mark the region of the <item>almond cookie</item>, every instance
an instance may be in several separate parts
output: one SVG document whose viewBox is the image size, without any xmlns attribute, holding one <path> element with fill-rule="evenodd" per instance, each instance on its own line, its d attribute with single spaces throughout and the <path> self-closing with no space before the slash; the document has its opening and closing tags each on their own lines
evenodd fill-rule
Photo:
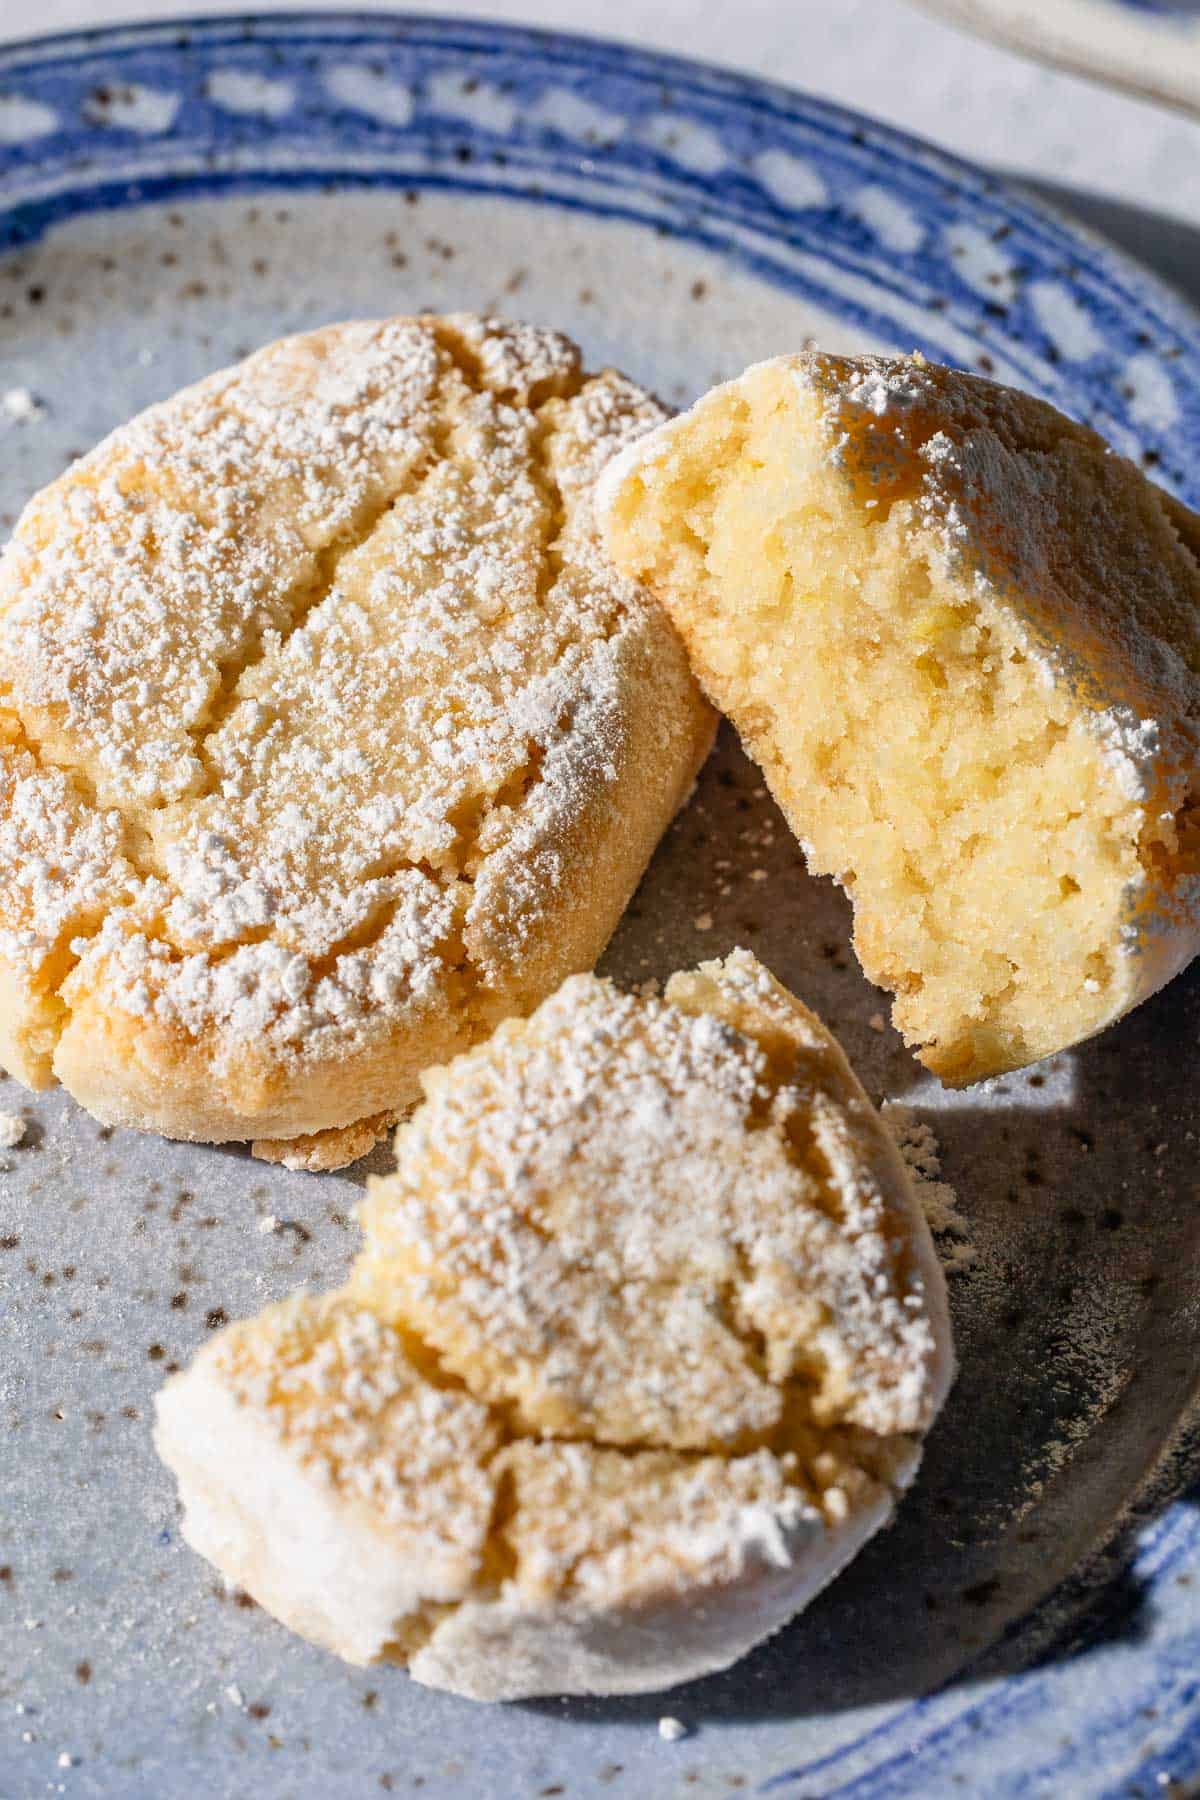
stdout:
<svg viewBox="0 0 1200 1800">
<path fill-rule="evenodd" d="M 591 511 L 594 480 L 609 456 L 664 414 L 620 374 L 583 375 L 575 347 L 555 332 L 460 316 L 339 325 L 279 343 L 159 405 L 115 433 L 30 503 L 0 564 L 0 1061 L 32 1088 L 58 1079 L 99 1119 L 197 1140 L 257 1139 L 263 1153 L 310 1168 L 346 1160 L 416 1096 L 418 1071 L 480 1038 L 596 959 L 710 744 L 713 726 L 672 628 L 642 589 L 614 574 L 598 550 Z"/>
<path fill-rule="evenodd" d="M 1170 979 L 1200 948 L 1200 522 L 1093 434 L 1032 397 L 913 358 L 840 358 L 809 353 L 759 365 L 646 438 L 607 470 L 598 504 L 607 546 L 624 575 L 647 582 L 679 626 L 703 686 L 739 729 L 817 872 L 835 875 L 854 901 L 856 948 L 868 976 L 895 991 L 894 1021 L 930 1069 L 955 1086 L 1034 1061 L 1097 1032 Z"/>
<path fill-rule="evenodd" d="M 727 1665 L 798 1612 L 892 1514 L 953 1375 L 942 1271 L 895 1147 L 826 1029 L 745 951 L 672 979 L 662 999 L 626 997 L 593 976 L 573 976 L 527 1020 L 505 1022 L 490 1041 L 423 1077 L 427 1099 L 396 1137 L 398 1172 L 372 1182 L 364 1209 L 366 1243 L 343 1290 L 324 1299 L 301 1295 L 221 1332 L 159 1394 L 156 1445 L 179 1479 L 187 1541 L 292 1628 L 353 1662 L 400 1661 L 421 1681 L 478 1699 L 657 1689 Z"/>
</svg>

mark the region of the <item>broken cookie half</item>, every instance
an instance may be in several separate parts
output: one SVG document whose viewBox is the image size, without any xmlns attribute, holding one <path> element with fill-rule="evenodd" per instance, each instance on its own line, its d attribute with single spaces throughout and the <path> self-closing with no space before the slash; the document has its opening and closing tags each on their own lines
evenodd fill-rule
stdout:
<svg viewBox="0 0 1200 1800">
<path fill-rule="evenodd" d="M 1028 1063 L 1087 1038 L 1161 986 L 1200 949 L 1200 521 L 1090 432 L 1031 396 L 914 358 L 842 358 L 810 352 L 758 365 L 631 447 L 605 471 L 597 504 L 609 552 L 625 575 L 646 582 L 672 615 L 707 694 L 732 718 L 818 873 L 835 875 L 854 901 L 856 948 L 869 977 L 896 992 L 893 1020 L 933 1072 L 955 1086 Z"/>
<path fill-rule="evenodd" d="M 301 1294 L 221 1333 L 159 1395 L 157 1448 L 179 1478 L 187 1540 L 290 1627 L 353 1662 L 400 1661 L 422 1682 L 479 1699 L 658 1689 L 727 1665 L 798 1612 L 891 1515 L 953 1376 L 944 1281 L 898 1154 L 829 1033 L 746 952 L 673 978 L 662 999 L 628 997 L 589 975 L 572 978 L 527 1021 L 505 1023 L 488 1043 L 425 1077 L 426 1101 L 397 1135 L 397 1173 L 372 1182 L 363 1217 L 367 1240 L 344 1290 L 323 1299 Z"/>
</svg>

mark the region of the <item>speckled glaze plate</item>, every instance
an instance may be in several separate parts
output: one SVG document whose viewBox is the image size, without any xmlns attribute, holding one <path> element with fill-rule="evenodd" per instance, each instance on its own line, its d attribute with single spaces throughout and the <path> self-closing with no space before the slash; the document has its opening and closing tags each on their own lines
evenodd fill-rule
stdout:
<svg viewBox="0 0 1200 1800">
<path fill-rule="evenodd" d="M 1200 113 L 1200 0 L 919 0 L 928 9 L 1034 58 L 1194 113 Z"/>
<path fill-rule="evenodd" d="M 830 885 L 812 881 L 753 770 L 726 735 L 622 924 L 605 966 L 635 981 L 746 942 L 837 1029 L 874 1096 L 903 1099 L 933 1124 L 971 1229 L 952 1288 L 962 1373 L 900 1519 L 798 1623 L 730 1673 L 659 1698 L 481 1708 L 418 1688 L 397 1670 L 353 1671 L 288 1635 L 182 1545 L 173 1490 L 149 1443 L 154 1388 L 215 1326 L 299 1285 L 338 1282 L 356 1245 L 353 1212 L 367 1169 L 316 1177 L 270 1170 L 241 1153 L 103 1131 L 59 1092 L 36 1099 L 0 1083 L 0 1109 L 25 1115 L 27 1141 L 0 1159 L 0 1797 L 348 1796 L 419 1793 L 426 1799 L 891 1795 L 1092 1796 L 1190 1792 L 1200 1769 L 1200 1527 L 1191 1498 L 1198 1333 L 1197 978 L 1189 975 L 1097 1042 L 1027 1074 L 953 1097 L 923 1075 L 888 1028 L 848 949 L 848 908 Z M 500 307 L 563 327 L 680 403 L 754 358 L 802 344 L 907 346 L 1026 385 L 1093 423 L 1193 502 L 1200 500 L 1200 325 L 1146 276 L 978 171 L 812 99 L 631 49 L 443 20 L 335 16 L 139 28 L 41 42 L 0 53 L 0 525 L 73 455 L 134 410 L 265 339 L 328 319 L 427 307 Z M 666 1711 L 689 1727 L 679 1743 L 657 1734 Z"/>
</svg>

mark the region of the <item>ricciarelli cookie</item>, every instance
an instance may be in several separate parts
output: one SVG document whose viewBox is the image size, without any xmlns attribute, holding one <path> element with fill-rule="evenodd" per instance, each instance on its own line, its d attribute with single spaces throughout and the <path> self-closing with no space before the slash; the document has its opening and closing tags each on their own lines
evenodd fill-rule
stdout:
<svg viewBox="0 0 1200 1800">
<path fill-rule="evenodd" d="M 418 1071 L 470 1044 L 596 959 L 709 746 L 713 727 L 672 627 L 643 591 L 614 573 L 596 547 L 592 486 L 608 456 L 664 415 L 619 374 L 583 375 L 574 346 L 554 332 L 462 316 L 336 326 L 277 344 L 134 419 L 30 502 L 0 563 L 0 1061 L 32 1088 L 59 1080 L 99 1119 L 197 1140 L 256 1139 L 263 1153 L 312 1168 L 358 1155 L 416 1094 Z"/>
<path fill-rule="evenodd" d="M 840 358 L 812 353 L 761 364 L 641 441 L 606 471 L 598 504 L 608 549 L 626 577 L 646 581 L 678 625 L 704 688 L 740 730 L 817 872 L 834 874 L 855 904 L 855 944 L 868 976 L 896 992 L 894 1020 L 929 1068 L 956 1085 L 1030 1062 L 1095 1033 L 1165 983 L 1200 946 L 1200 522 L 1093 434 L 1032 397 L 913 358 Z"/>
<path fill-rule="evenodd" d="M 672 979 L 662 999 L 624 996 L 592 976 L 574 976 L 535 1012 L 424 1079 L 427 1099 L 396 1137 L 397 1173 L 372 1182 L 364 1213 L 366 1244 L 344 1289 L 323 1299 L 302 1294 L 216 1336 L 159 1394 L 156 1445 L 179 1479 L 187 1541 L 292 1628 L 352 1662 L 401 1661 L 418 1680 L 478 1699 L 657 1689 L 726 1665 L 799 1612 L 892 1514 L 953 1375 L 943 1275 L 896 1149 L 826 1029 L 745 951 Z"/>
</svg>

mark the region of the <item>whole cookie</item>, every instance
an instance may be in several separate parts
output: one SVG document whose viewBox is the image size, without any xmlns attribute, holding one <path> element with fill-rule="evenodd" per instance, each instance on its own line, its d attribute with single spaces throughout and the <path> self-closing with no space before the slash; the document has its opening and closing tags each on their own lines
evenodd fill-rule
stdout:
<svg viewBox="0 0 1200 1800">
<path fill-rule="evenodd" d="M 713 725 L 670 625 L 641 589 L 614 574 L 596 548 L 592 485 L 608 457 L 663 414 L 620 374 L 583 375 L 575 347 L 554 332 L 461 316 L 340 325 L 278 343 L 125 425 L 29 504 L 0 563 L 0 1062 L 33 1088 L 58 1079 L 100 1119 L 198 1140 L 247 1139 L 299 1166 L 323 1167 L 358 1154 L 415 1094 L 420 1069 L 465 1047 L 596 959 L 710 744 Z"/>
<path fill-rule="evenodd" d="M 526 1021 L 507 1021 L 488 1042 L 425 1077 L 427 1099 L 397 1136 L 397 1173 L 373 1182 L 364 1211 L 365 1245 L 343 1290 L 322 1299 L 301 1294 L 214 1337 L 159 1394 L 156 1445 L 179 1479 L 187 1541 L 292 1628 L 354 1662 L 403 1661 L 418 1680 L 478 1699 L 661 1688 L 726 1665 L 792 1617 L 890 1516 L 954 1373 L 944 1282 L 898 1152 L 826 1029 L 745 951 L 672 979 L 662 999 L 626 996 L 591 976 L 572 977 Z"/>
</svg>

